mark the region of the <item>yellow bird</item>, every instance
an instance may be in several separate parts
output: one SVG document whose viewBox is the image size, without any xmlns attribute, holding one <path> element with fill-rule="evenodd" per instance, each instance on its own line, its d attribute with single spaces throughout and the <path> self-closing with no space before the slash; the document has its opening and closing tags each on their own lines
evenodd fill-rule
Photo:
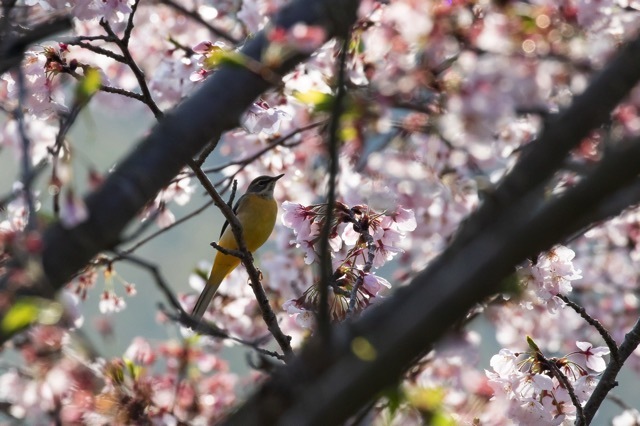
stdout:
<svg viewBox="0 0 640 426">
<path fill-rule="evenodd" d="M 254 179 L 250 184 L 246 192 L 236 203 L 233 210 L 242 226 L 244 239 L 248 250 L 253 253 L 264 244 L 272 232 L 275 224 L 278 206 L 273 194 L 275 184 L 284 174 L 275 177 L 267 176 L 261 176 Z M 230 255 L 226 255 L 218 251 L 215 258 L 208 280 L 192 311 L 192 316 L 199 320 L 203 315 L 224 278 L 240 264 L 240 258 Z M 238 244 L 227 220 L 222 228 L 218 245 L 228 250 L 238 250 Z"/>
</svg>

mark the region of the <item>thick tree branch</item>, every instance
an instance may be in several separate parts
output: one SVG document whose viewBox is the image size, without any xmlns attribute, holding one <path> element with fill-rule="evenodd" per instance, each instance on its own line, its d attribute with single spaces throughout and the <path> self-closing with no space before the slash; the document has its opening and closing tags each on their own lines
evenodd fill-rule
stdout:
<svg viewBox="0 0 640 426">
<path fill-rule="evenodd" d="M 566 154 L 583 140 L 591 130 L 603 124 L 617 104 L 626 96 L 640 80 L 640 63 L 637 59 L 640 55 L 640 36 L 625 46 L 614 60 L 598 75 L 585 92 L 578 96 L 569 108 L 549 121 L 542 134 L 533 142 L 525 148 L 520 160 L 491 196 L 462 228 L 455 243 L 459 245 L 464 244 L 471 238 L 503 208 L 523 196 L 551 176 L 565 160 Z"/>
</svg>

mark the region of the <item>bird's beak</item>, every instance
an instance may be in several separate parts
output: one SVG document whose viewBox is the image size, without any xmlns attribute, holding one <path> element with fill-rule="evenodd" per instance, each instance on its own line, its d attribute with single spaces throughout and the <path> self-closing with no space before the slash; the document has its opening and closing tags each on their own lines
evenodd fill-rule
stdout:
<svg viewBox="0 0 640 426">
<path fill-rule="evenodd" d="M 285 175 L 284 173 L 280 175 L 274 177 L 273 180 L 276 181 L 283 177 Z"/>
</svg>

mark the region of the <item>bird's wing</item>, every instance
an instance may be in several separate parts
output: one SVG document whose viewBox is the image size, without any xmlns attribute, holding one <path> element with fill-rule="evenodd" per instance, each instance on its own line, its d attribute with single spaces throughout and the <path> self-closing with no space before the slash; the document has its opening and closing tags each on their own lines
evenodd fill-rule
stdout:
<svg viewBox="0 0 640 426">
<path fill-rule="evenodd" d="M 233 208 L 233 213 L 237 215 L 237 213 L 238 207 L 245 197 L 245 195 L 241 196 L 236 203 Z M 228 220 L 226 220 L 221 230 L 220 234 L 220 238 L 221 238 L 225 231 L 229 225 L 229 224 Z"/>
</svg>

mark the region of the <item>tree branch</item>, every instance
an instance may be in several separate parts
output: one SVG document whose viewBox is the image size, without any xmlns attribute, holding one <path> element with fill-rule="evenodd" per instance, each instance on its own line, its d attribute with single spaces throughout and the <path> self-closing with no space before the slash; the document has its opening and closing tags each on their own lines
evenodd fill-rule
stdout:
<svg viewBox="0 0 640 426">
<path fill-rule="evenodd" d="M 612 357 L 607 367 L 602 375 L 598 384 L 584 407 L 585 423 L 575 423 L 579 426 L 586 426 L 592 421 L 598 409 L 607 396 L 610 391 L 618 385 L 616 378 L 628 357 L 633 353 L 640 343 L 640 320 L 638 320 L 632 329 L 627 333 L 623 342 L 618 349 L 618 358 L 617 360 Z"/>
<path fill-rule="evenodd" d="M 333 221 L 336 197 L 336 181 L 339 166 L 338 149 L 339 137 L 338 133 L 343 110 L 343 102 L 346 96 L 345 77 L 345 70 L 348 46 L 351 37 L 347 36 L 343 41 L 337 68 L 336 96 L 333 100 L 333 105 L 328 130 L 327 150 L 328 162 L 328 187 L 326 199 L 327 207 L 323 225 L 319 238 L 320 242 L 319 246 L 320 256 L 319 262 L 320 266 L 320 298 L 317 319 L 319 332 L 328 344 L 330 340 L 329 287 L 333 287 L 334 282 L 329 241 L 331 237 L 330 233 L 333 227 Z"/>
<path fill-rule="evenodd" d="M 572 301 L 562 294 L 556 296 L 570 307 L 583 318 L 586 322 L 597 330 L 609 348 L 612 358 L 617 361 L 619 360 L 618 348 L 616 342 L 598 320 L 590 316 L 583 307 Z"/>
<path fill-rule="evenodd" d="M 273 357 L 279 360 L 284 360 L 283 356 L 275 352 L 260 348 L 256 342 L 250 342 L 231 335 L 223 330 L 203 322 L 199 322 L 184 311 L 181 305 L 176 297 L 170 289 L 170 287 L 160 272 L 158 266 L 141 258 L 127 254 L 116 252 L 117 257 L 130 262 L 148 271 L 153 277 L 157 285 L 173 307 L 177 314 L 173 314 L 165 310 L 161 304 L 160 308 L 164 314 L 173 320 L 200 333 L 214 338 L 231 340 L 248 347 L 254 350 L 261 355 Z"/>
<path fill-rule="evenodd" d="M 183 6 L 171 0 L 158 0 L 159 3 L 167 6 L 181 13 L 187 17 L 193 20 L 206 28 L 212 33 L 223 39 L 228 41 L 235 45 L 241 41 L 236 39 L 226 32 L 211 25 L 210 23 L 203 19 L 197 11 L 191 11 L 187 9 Z"/>
</svg>

